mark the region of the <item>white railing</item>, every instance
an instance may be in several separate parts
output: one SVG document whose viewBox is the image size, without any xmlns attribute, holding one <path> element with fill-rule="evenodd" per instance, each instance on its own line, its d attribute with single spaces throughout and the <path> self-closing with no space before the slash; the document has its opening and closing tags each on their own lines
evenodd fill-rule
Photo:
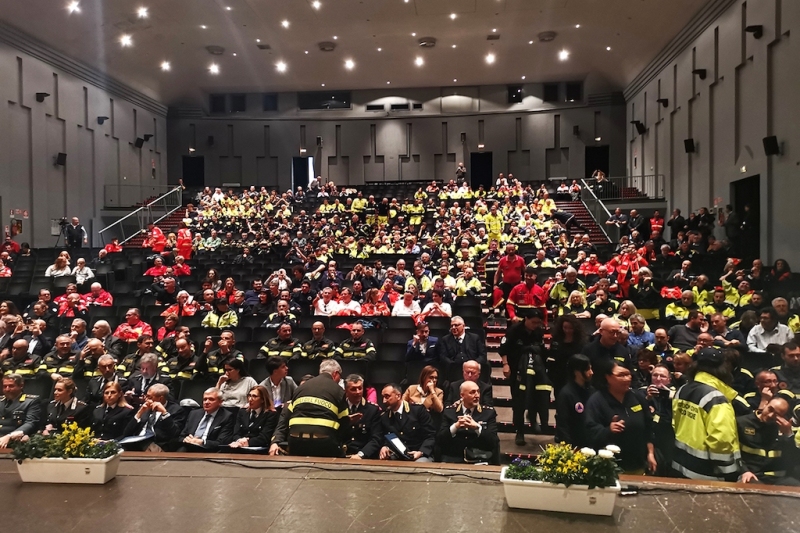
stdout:
<svg viewBox="0 0 800 533">
<path fill-rule="evenodd" d="M 183 186 L 177 186 L 166 193 L 126 215 L 98 232 L 104 246 L 116 238 L 123 244 L 141 233 L 149 223 L 157 223 L 182 207 Z"/>
</svg>

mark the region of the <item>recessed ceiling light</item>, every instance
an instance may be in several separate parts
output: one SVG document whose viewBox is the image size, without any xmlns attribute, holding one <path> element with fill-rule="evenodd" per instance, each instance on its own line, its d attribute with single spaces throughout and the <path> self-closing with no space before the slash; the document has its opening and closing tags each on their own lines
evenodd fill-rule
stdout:
<svg viewBox="0 0 800 533">
<path fill-rule="evenodd" d="M 148 12 L 148 8 L 146 7 L 141 7 L 137 9 L 137 14 L 139 18 L 147 18 L 149 14 Z"/>
<path fill-rule="evenodd" d="M 487 64 L 492 64 L 495 62 L 496 58 L 495 54 L 491 53 L 490 53 L 486 55 L 485 60 Z"/>
<path fill-rule="evenodd" d="M 527 43 L 529 44 L 533 44 L 534 42 L 535 41 L 531 40 Z"/>
<path fill-rule="evenodd" d="M 454 20 L 458 17 L 457 16 L 455 13 L 451 13 L 450 15 L 450 19 L 453 20 Z"/>
<path fill-rule="evenodd" d="M 525 80 L 526 78 L 526 76 L 524 75 L 520 77 L 522 78 L 520 79 Z"/>
<path fill-rule="evenodd" d="M 125 47 L 129 47 L 132 46 L 132 38 L 130 35 L 124 34 L 120 37 L 120 42 L 121 46 Z"/>
<path fill-rule="evenodd" d="M 380 47 L 376 49 L 378 50 L 376 51 L 381 52 L 382 50 L 382 48 Z"/>
<path fill-rule="evenodd" d="M 345 68 L 349 70 L 352 70 L 355 66 L 355 64 L 353 60 L 351 59 L 347 59 L 344 64 Z"/>
<path fill-rule="evenodd" d="M 281 24 L 284 28 L 288 28 L 290 24 L 288 20 L 283 20 L 281 23 Z"/>
<path fill-rule="evenodd" d="M 611 51 L 611 47 L 609 46 L 607 47 L 606 48 L 607 51 Z"/>
<path fill-rule="evenodd" d="M 569 57 L 570 54 L 569 51 L 565 50 L 561 50 L 558 55 L 560 61 L 566 61 Z"/>
<path fill-rule="evenodd" d="M 456 48 L 457 46 L 458 45 L 454 44 L 453 43 L 452 48 Z"/>
<path fill-rule="evenodd" d="M 279 61 L 276 65 L 276 69 L 277 71 L 282 73 L 286 71 L 287 69 L 287 65 L 284 61 Z"/>
<path fill-rule="evenodd" d="M 424 64 L 424 60 L 421 56 L 417 56 L 415 60 L 415 65 L 418 66 L 423 66 Z"/>
<path fill-rule="evenodd" d="M 200 28 L 205 30 L 206 28 L 207 30 L 207 26 L 205 25 L 200 25 Z"/>
<path fill-rule="evenodd" d="M 78 1 L 72 1 L 67 5 L 67 9 L 70 14 L 73 13 L 80 13 L 81 11 L 80 6 Z"/>
<path fill-rule="evenodd" d="M 216 75 L 219 74 L 220 70 L 218 65 L 214 63 L 212 63 L 208 68 L 210 74 Z"/>
<path fill-rule="evenodd" d="M 416 33 L 414 32 L 413 31 L 411 35 L 414 37 L 416 36 Z"/>
<path fill-rule="evenodd" d="M 314 9 L 320 9 L 322 4 L 321 3 L 320 1 L 316 0 L 311 4 Z"/>
<path fill-rule="evenodd" d="M 390 81 L 385 82 L 387 83 L 387 85 L 391 83 Z"/>
<path fill-rule="evenodd" d="M 309 54 L 309 51 L 307 50 L 303 52 L 306 54 Z"/>
<path fill-rule="evenodd" d="M 228 6 L 226 6 L 226 10 L 229 11 L 233 10 L 232 9 L 232 7 Z"/>
<path fill-rule="evenodd" d="M 492 30 L 493 33 L 496 33 L 497 31 L 496 27 L 495 29 L 494 27 Z"/>
<path fill-rule="evenodd" d="M 338 36 L 334 35 L 333 38 L 334 40 L 338 40 Z"/>
<path fill-rule="evenodd" d="M 457 82 L 458 80 L 457 79 L 453 79 L 453 82 Z"/>
<path fill-rule="evenodd" d="M 235 58 L 237 55 L 237 53 L 232 53 L 232 54 Z"/>
<path fill-rule="evenodd" d="M 576 28 L 580 28 L 581 26 L 580 24 L 576 24 L 575 27 Z"/>
<path fill-rule="evenodd" d="M 325 83 L 322 83 L 321 86 L 324 87 L 325 87 Z"/>
<path fill-rule="evenodd" d="M 405 3 L 408 3 L 410 1 L 408 0 L 404 0 Z"/>
<path fill-rule="evenodd" d="M 169 71 L 171 70 L 171 66 L 169 62 L 167 61 L 163 61 L 160 66 L 162 71 Z"/>
</svg>

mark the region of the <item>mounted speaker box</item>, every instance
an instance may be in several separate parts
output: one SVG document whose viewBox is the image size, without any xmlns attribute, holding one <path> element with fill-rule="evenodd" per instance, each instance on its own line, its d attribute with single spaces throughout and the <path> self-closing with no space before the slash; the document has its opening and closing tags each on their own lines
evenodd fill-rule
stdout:
<svg viewBox="0 0 800 533">
<path fill-rule="evenodd" d="M 768 156 L 781 154 L 780 146 L 778 140 L 776 136 L 770 136 L 763 138 L 764 153 Z"/>
<path fill-rule="evenodd" d="M 687 153 L 694 153 L 695 151 L 695 144 L 693 139 L 689 138 L 684 140 L 684 145 L 686 154 Z"/>
<path fill-rule="evenodd" d="M 134 144 L 136 148 L 142 148 L 144 143 L 144 139 L 142 138 L 137 138 Z"/>
<path fill-rule="evenodd" d="M 55 160 L 56 165 L 61 166 L 65 166 L 66 164 L 67 158 L 67 154 L 65 153 L 58 153 L 56 157 L 56 162 Z"/>
<path fill-rule="evenodd" d="M 214 136 L 209 135 L 207 139 L 207 142 L 208 146 L 213 146 L 215 142 Z"/>
</svg>

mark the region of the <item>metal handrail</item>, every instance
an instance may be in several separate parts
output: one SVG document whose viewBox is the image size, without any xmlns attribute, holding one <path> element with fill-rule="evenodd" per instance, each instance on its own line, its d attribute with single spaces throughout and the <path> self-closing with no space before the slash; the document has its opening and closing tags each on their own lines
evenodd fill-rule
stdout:
<svg viewBox="0 0 800 533">
<path fill-rule="evenodd" d="M 597 214 L 594 209 L 587 204 L 586 197 L 582 194 L 581 201 L 594 218 L 597 225 L 605 235 L 610 242 L 616 242 L 620 239 L 613 240 L 606 228 L 605 221 L 598 220 Z M 587 193 L 592 197 L 593 202 L 602 208 L 602 210 L 607 216 L 606 220 L 611 217 L 611 214 L 603 202 L 599 199 L 591 188 L 587 183 L 585 179 L 580 179 L 583 185 L 583 189 L 582 193 Z"/>
<path fill-rule="evenodd" d="M 634 189 L 642 195 L 640 199 L 665 199 L 665 177 L 662 173 L 653 175 L 630 176 L 606 177 L 606 186 L 600 195 L 595 194 L 598 198 L 602 197 L 603 200 L 620 199 L 638 199 L 636 198 L 627 198 L 621 192 L 626 189 Z M 597 178 L 591 177 L 583 180 L 587 187 L 595 190 L 597 182 Z"/>
<path fill-rule="evenodd" d="M 179 185 L 143 206 L 140 207 L 111 224 L 102 229 L 98 232 L 102 243 L 106 245 L 106 235 L 114 235 L 114 237 L 109 237 L 109 241 L 114 238 L 118 238 L 121 245 L 140 234 L 150 222 L 155 223 L 159 222 L 170 215 L 182 206 L 182 197 L 183 187 Z M 164 209 L 165 213 L 156 219 L 154 217 L 154 206 L 160 213 L 160 208 Z M 168 201 L 171 195 L 176 196 L 174 204 Z M 116 233 L 110 232 L 113 228 Z M 127 224 L 129 231 L 126 231 Z"/>
</svg>

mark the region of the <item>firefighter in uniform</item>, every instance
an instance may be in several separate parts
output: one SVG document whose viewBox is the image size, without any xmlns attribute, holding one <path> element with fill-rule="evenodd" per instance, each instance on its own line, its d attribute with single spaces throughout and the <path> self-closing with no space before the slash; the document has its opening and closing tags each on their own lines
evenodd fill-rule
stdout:
<svg viewBox="0 0 800 533">
<path fill-rule="evenodd" d="M 790 413 L 790 405 L 784 397 L 774 397 L 764 409 L 736 418 L 744 472 L 740 481 L 747 483 L 754 482 L 775 485 L 785 485 L 800 486 L 800 481 L 792 477 L 788 477 L 786 470 L 788 455 L 792 451 L 794 434 L 791 422 L 787 417 Z"/>
<path fill-rule="evenodd" d="M 295 349 L 293 358 L 317 359 L 321 360 L 333 357 L 335 349 L 335 343 L 324 336 L 325 330 L 323 323 L 319 322 L 314 322 L 311 329 L 312 333 L 312 339 L 302 344 L 302 346 Z"/>
<path fill-rule="evenodd" d="M 210 351 L 214 341 L 209 335 L 205 341 L 203 353 L 200 360 L 200 367 L 202 372 L 212 377 L 218 377 L 224 374 L 224 363 L 229 360 L 235 358 L 244 361 L 244 356 L 241 351 L 235 348 L 235 337 L 232 331 L 228 330 L 224 330 L 221 334 L 217 350 Z"/>
<path fill-rule="evenodd" d="M 364 337 L 364 327 L 361 323 L 357 322 L 351 325 L 351 338 L 344 341 L 337 347 L 334 353 L 335 358 L 341 360 L 365 360 L 370 362 L 375 360 L 376 356 L 376 350 L 373 343 L 370 339 Z"/>
<path fill-rule="evenodd" d="M 547 378 L 541 354 L 543 347 L 543 315 L 541 310 L 536 308 L 520 309 L 524 319 L 522 323 L 512 326 L 502 340 L 499 350 L 503 365 L 503 375 L 511 381 L 513 424 L 516 434 L 515 443 L 520 446 L 525 445 L 524 432 L 524 417 L 526 409 L 535 433 L 540 430 L 535 423 L 535 416 L 539 413 L 542 424 L 547 424 L 548 420 L 549 399 L 552 388 Z"/>
<path fill-rule="evenodd" d="M 71 347 L 73 342 L 71 337 L 67 335 L 62 335 L 57 337 L 55 342 L 56 348 L 43 358 L 38 370 L 39 375 L 48 375 L 58 374 L 63 377 L 71 377 L 76 374 L 76 370 L 80 371 L 80 353 L 72 351 Z"/>
<path fill-rule="evenodd" d="M 153 336 L 144 334 L 146 335 L 140 335 L 137 339 L 137 350 L 130 354 L 126 355 L 117 367 L 118 373 L 123 377 L 128 378 L 137 371 L 139 370 L 140 362 L 143 355 L 153 352 L 155 344 Z"/>
<path fill-rule="evenodd" d="M 341 377 L 341 366 L 334 360 L 329 359 L 320 363 L 320 374 L 302 384 L 295 390 L 292 399 L 282 413 L 269 450 L 270 455 L 279 455 L 283 446 L 288 446 L 288 454 L 323 457 L 343 457 L 343 443 L 349 430 L 349 414 L 345 392 L 338 384 Z"/>
<path fill-rule="evenodd" d="M 169 376 L 172 381 L 179 381 L 190 380 L 195 375 L 199 363 L 199 359 L 188 340 L 181 338 L 174 343 L 177 351 L 177 355 L 168 359 L 167 361 L 161 363 L 159 370 L 160 372 Z"/>
<path fill-rule="evenodd" d="M 288 360 L 294 355 L 301 345 L 300 341 L 296 338 L 292 337 L 292 326 L 288 323 L 282 323 L 278 329 L 278 335 L 265 343 L 260 349 L 260 353 L 267 357 L 274 357 L 278 356 Z"/>
<path fill-rule="evenodd" d="M 18 439 L 25 435 L 29 436 L 35 433 L 41 422 L 41 406 L 38 396 L 23 394 L 24 378 L 17 374 L 7 374 L 2 377 L 3 395 L 0 399 L 0 449 L 8 447 L 9 440 Z"/>
<path fill-rule="evenodd" d="M 741 459 L 735 412 L 731 403 L 737 396 L 737 392 L 723 381 L 725 358 L 721 350 L 712 347 L 699 350 L 696 359 L 696 373 L 693 379 L 677 391 L 673 400 L 673 428 L 675 432 L 675 446 L 672 464 L 673 472 L 677 477 L 705 480 L 736 481 L 739 476 Z"/>
<path fill-rule="evenodd" d="M 27 353 L 28 347 L 28 342 L 24 339 L 18 339 L 13 342 L 10 356 L 3 360 L 0 364 L 0 371 L 3 375 L 12 374 L 17 374 L 22 376 L 26 379 L 34 378 L 41 365 L 41 357 L 36 355 Z"/>
</svg>

